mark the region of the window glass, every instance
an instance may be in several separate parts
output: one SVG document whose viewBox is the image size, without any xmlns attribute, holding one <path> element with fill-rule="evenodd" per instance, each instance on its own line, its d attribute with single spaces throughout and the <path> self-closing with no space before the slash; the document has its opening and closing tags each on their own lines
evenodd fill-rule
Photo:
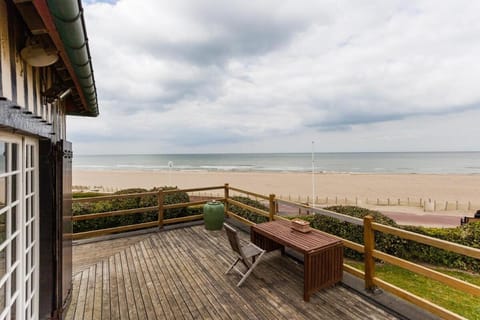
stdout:
<svg viewBox="0 0 480 320">
<path fill-rule="evenodd" d="M 25 149 L 25 161 L 26 167 L 28 167 L 30 162 L 30 156 L 29 152 L 30 150 L 27 146 Z"/>
<path fill-rule="evenodd" d="M 11 263 L 12 265 L 16 262 L 17 258 L 17 239 L 16 237 L 12 239 L 11 246 Z"/>
<path fill-rule="evenodd" d="M 30 172 L 26 172 L 25 177 L 25 194 L 28 195 L 30 191 L 30 183 L 29 178 Z"/>
<path fill-rule="evenodd" d="M 11 278 L 11 295 L 13 296 L 15 293 L 17 289 L 17 268 L 16 268 L 12 271 Z"/>
<path fill-rule="evenodd" d="M 34 146 L 32 146 L 34 145 L 30 146 L 30 158 L 31 164 L 30 162 L 30 167 L 34 167 L 34 159 L 35 161 L 34 152 Z"/>
<path fill-rule="evenodd" d="M 0 289 L 0 312 L 1 312 L 5 309 L 6 301 L 6 282 L 5 282 Z"/>
<path fill-rule="evenodd" d="M 10 318 L 11 320 L 15 320 L 16 318 L 16 303 L 17 301 L 15 300 L 11 307 L 10 312 Z"/>
<path fill-rule="evenodd" d="M 11 160 L 12 166 L 11 171 L 15 171 L 18 170 L 18 165 L 17 161 L 18 157 L 18 144 L 14 143 L 12 143 L 11 146 Z"/>
<path fill-rule="evenodd" d="M 7 153 L 8 144 L 0 141 L 0 174 L 7 172 L 8 172 Z"/>
<path fill-rule="evenodd" d="M 11 201 L 12 203 L 16 201 L 17 199 L 17 174 L 15 174 L 11 176 Z"/>
<path fill-rule="evenodd" d="M 7 266 L 6 265 L 7 261 L 6 252 L 6 246 L 4 249 L 0 251 L 0 279 L 5 275 Z"/>
<path fill-rule="evenodd" d="M 7 177 L 2 177 L 4 178 L 0 178 L 0 209 L 1 209 L 6 206 L 7 202 Z"/>
<path fill-rule="evenodd" d="M 33 295 L 35 287 L 33 284 L 35 283 L 35 273 L 32 273 L 31 276 L 31 284 L 32 282 L 31 289 L 31 294 Z"/>
<path fill-rule="evenodd" d="M 13 234 L 17 229 L 17 206 L 15 206 L 11 208 L 11 233 Z"/>
<path fill-rule="evenodd" d="M 29 174 L 31 174 L 31 192 L 32 192 L 36 191 L 34 189 L 35 184 L 35 180 L 34 176 L 35 176 L 33 171 Z"/>
<path fill-rule="evenodd" d="M 31 199 L 30 202 L 30 219 L 34 217 L 34 199 L 33 197 L 29 198 Z"/>
<path fill-rule="evenodd" d="M 35 229 L 33 224 L 32 223 L 31 232 L 31 240 L 32 242 L 35 241 L 35 231 L 34 231 Z M 33 250 L 32 254 L 34 252 Z"/>
<path fill-rule="evenodd" d="M 28 247 L 30 244 L 30 225 L 27 225 L 26 228 L 26 239 L 25 248 L 29 248 Z"/>
<path fill-rule="evenodd" d="M 1 244 L 6 240 L 7 234 L 7 212 L 3 212 L 5 213 L 0 214 L 0 244 Z"/>
<path fill-rule="evenodd" d="M 30 252 L 29 250 L 26 254 L 25 265 L 25 273 L 27 276 L 30 271 L 30 264 L 28 263 L 30 260 Z"/>
<path fill-rule="evenodd" d="M 30 199 L 32 198 L 27 198 L 25 201 L 25 215 L 26 219 L 29 219 L 30 213 Z"/>
</svg>

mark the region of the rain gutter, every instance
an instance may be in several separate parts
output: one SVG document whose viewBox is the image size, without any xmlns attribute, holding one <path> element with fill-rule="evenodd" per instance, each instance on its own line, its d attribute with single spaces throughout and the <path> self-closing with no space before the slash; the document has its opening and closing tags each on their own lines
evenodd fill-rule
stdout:
<svg viewBox="0 0 480 320">
<path fill-rule="evenodd" d="M 98 116 L 98 105 L 96 89 L 91 59 L 83 14 L 83 10 L 80 0 L 33 0 L 34 5 L 41 16 L 64 62 L 74 82 L 84 107 L 86 111 L 80 112 L 71 112 L 66 114 L 71 114 L 85 116 Z"/>
</svg>

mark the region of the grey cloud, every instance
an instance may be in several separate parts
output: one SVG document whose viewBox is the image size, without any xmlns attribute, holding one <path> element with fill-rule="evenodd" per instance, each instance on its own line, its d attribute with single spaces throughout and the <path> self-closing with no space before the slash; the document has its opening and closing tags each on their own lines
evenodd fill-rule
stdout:
<svg viewBox="0 0 480 320">
<path fill-rule="evenodd" d="M 460 106 L 446 106 L 442 108 L 427 110 L 420 108 L 416 110 L 411 106 L 391 105 L 383 106 L 383 108 L 377 108 L 370 110 L 359 110 L 351 106 L 341 106 L 340 108 L 331 110 L 321 119 L 309 119 L 305 121 L 305 125 L 321 131 L 346 131 L 351 130 L 352 126 L 359 125 L 365 125 L 384 122 L 405 120 L 410 118 L 436 116 L 442 116 L 454 114 L 458 114 L 466 112 L 480 109 L 480 102 L 478 103 Z"/>
<path fill-rule="evenodd" d="M 210 36 L 200 39 L 190 39 L 182 41 L 172 41 L 154 36 L 150 37 L 137 37 L 131 41 L 138 43 L 138 49 L 158 58 L 177 59 L 198 65 L 204 66 L 212 64 L 222 66 L 227 60 L 243 57 L 262 55 L 275 50 L 289 43 L 295 35 L 306 30 L 314 21 L 305 18 L 305 14 L 293 16 L 275 14 L 274 8 L 260 8 L 247 4 L 243 1 L 233 1 L 213 4 L 209 2 L 201 1 L 200 4 L 190 3 L 188 13 L 184 18 L 191 19 L 203 28 Z"/>
</svg>

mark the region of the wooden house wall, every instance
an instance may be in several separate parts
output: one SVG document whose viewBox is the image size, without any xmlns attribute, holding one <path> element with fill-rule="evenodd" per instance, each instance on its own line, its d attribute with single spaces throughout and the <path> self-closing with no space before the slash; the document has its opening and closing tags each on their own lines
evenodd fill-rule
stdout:
<svg viewBox="0 0 480 320">
<path fill-rule="evenodd" d="M 65 139 L 65 113 L 64 108 L 60 102 L 47 103 L 42 96 L 42 92 L 49 88 L 56 80 L 56 75 L 54 67 L 44 67 L 40 68 L 30 66 L 21 58 L 20 51 L 25 46 L 25 42 L 27 38 L 28 31 L 21 17 L 17 12 L 13 4 L 7 0 L 0 0 L 0 98 L 4 98 L 14 103 L 19 106 L 25 111 L 31 112 L 33 116 L 37 116 L 39 120 L 51 125 L 54 133 L 55 131 L 55 140 Z"/>
</svg>

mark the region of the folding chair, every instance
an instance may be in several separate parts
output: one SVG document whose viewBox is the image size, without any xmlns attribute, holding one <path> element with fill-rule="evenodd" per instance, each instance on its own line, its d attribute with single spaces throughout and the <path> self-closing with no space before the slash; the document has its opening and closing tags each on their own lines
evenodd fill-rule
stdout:
<svg viewBox="0 0 480 320">
<path fill-rule="evenodd" d="M 241 286 L 241 285 L 246 279 L 257 265 L 263 255 L 266 251 L 260 248 L 254 244 L 250 242 L 246 245 L 242 246 L 241 247 L 237 232 L 234 228 L 224 222 L 224 227 L 230 244 L 233 251 L 237 254 L 237 258 L 235 262 L 229 267 L 225 274 L 227 274 L 233 269 L 242 276 L 241 280 L 238 282 L 237 287 Z M 235 265 L 239 262 L 242 262 L 247 269 L 245 273 L 238 269 Z"/>
</svg>

